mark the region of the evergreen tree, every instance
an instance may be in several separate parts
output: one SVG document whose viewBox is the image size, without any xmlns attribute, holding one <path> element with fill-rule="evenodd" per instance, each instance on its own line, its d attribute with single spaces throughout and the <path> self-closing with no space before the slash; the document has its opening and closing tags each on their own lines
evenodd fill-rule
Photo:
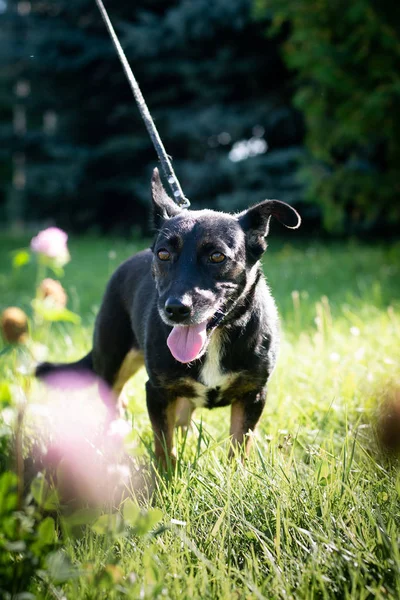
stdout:
<svg viewBox="0 0 400 600">
<path fill-rule="evenodd" d="M 139 0 L 133 4 L 114 0 L 107 7 L 175 168 L 185 193 L 196 207 L 205 206 L 236 210 L 268 197 L 275 197 L 295 203 L 301 200 L 301 188 L 296 178 L 296 167 L 302 155 L 301 145 L 303 133 L 301 117 L 290 107 L 290 81 L 278 53 L 278 40 L 268 39 L 263 35 L 269 20 L 253 21 L 251 1 L 205 0 L 177 0 L 166 3 L 159 0 Z M 57 125 L 54 131 L 35 133 L 36 148 L 28 155 L 26 218 L 56 217 L 58 224 L 83 229 L 100 223 L 103 229 L 145 227 L 148 221 L 150 177 L 157 158 L 139 114 L 112 44 L 93 0 L 55 0 L 51 2 L 32 0 L 29 18 L 31 53 L 36 58 L 30 63 L 32 96 L 36 101 L 36 111 L 28 125 L 28 131 L 34 131 L 44 114 L 56 116 Z"/>
</svg>

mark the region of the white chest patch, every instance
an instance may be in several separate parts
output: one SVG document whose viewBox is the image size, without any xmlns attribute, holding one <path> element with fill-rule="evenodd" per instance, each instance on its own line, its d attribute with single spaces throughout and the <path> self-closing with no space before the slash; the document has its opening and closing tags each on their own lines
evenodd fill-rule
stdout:
<svg viewBox="0 0 400 600">
<path fill-rule="evenodd" d="M 230 387 L 240 373 L 223 373 L 221 369 L 221 364 L 220 362 L 223 350 L 223 340 L 220 332 L 216 331 L 213 334 L 207 349 L 206 359 L 200 373 L 199 381 L 195 382 L 191 380 L 190 383 L 194 386 L 196 393 L 196 398 L 191 398 L 191 402 L 197 407 L 201 407 L 207 405 L 207 393 L 210 389 L 214 389 L 218 388 L 219 393 L 222 395 L 224 391 Z"/>
<path fill-rule="evenodd" d="M 211 338 L 210 342 L 207 349 L 206 359 L 200 374 L 200 381 L 207 387 L 214 388 L 223 384 L 223 381 L 227 375 L 222 373 L 220 363 L 223 343 L 221 334 L 219 331 L 215 331 Z"/>
</svg>

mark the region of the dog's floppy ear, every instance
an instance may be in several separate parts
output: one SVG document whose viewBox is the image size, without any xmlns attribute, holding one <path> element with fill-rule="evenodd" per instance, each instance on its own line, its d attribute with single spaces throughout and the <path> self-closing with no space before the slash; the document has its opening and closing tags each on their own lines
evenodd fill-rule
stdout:
<svg viewBox="0 0 400 600">
<path fill-rule="evenodd" d="M 152 184 L 153 218 L 154 225 L 158 230 L 164 221 L 180 213 L 182 209 L 176 204 L 173 201 L 166 192 L 161 181 L 158 169 L 156 167 L 153 172 L 152 180 Z"/>
<path fill-rule="evenodd" d="M 297 211 L 289 205 L 279 200 L 267 200 L 254 206 L 239 214 L 238 219 L 241 226 L 245 232 L 248 240 L 249 249 L 256 258 L 259 258 L 265 250 L 267 246 L 266 242 L 264 238 L 268 235 L 271 216 L 274 217 L 282 223 L 287 228 L 295 229 L 299 227 L 301 223 L 301 218 Z"/>
</svg>

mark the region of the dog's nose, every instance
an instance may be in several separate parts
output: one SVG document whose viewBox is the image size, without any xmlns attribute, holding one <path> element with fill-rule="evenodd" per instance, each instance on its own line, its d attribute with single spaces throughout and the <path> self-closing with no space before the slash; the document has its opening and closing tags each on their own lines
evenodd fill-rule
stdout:
<svg viewBox="0 0 400 600">
<path fill-rule="evenodd" d="M 178 323 L 181 322 L 190 316 L 191 312 L 191 306 L 182 302 L 179 299 L 170 297 L 166 300 L 165 305 L 165 309 L 166 313 L 170 319 Z"/>
</svg>

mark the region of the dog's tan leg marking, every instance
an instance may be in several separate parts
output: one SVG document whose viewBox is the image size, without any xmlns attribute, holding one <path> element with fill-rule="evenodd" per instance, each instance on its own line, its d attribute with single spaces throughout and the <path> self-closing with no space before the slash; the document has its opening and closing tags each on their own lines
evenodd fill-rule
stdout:
<svg viewBox="0 0 400 600">
<path fill-rule="evenodd" d="M 246 435 L 251 431 L 255 430 L 255 426 L 250 428 L 246 422 L 247 421 L 244 402 L 236 401 L 231 406 L 231 424 L 230 429 L 231 441 L 229 453 L 229 458 L 233 458 L 238 452 L 241 454 L 242 460 L 249 454 L 252 440 L 251 435 Z"/>
<path fill-rule="evenodd" d="M 173 454 L 173 439 L 176 416 L 176 408 L 177 402 L 174 400 L 168 404 L 165 410 L 163 427 L 158 426 L 153 423 L 152 424 L 154 434 L 155 446 L 155 453 L 157 461 L 165 468 L 168 464 L 167 456 L 173 465 L 175 458 Z"/>
<path fill-rule="evenodd" d="M 230 431 L 231 437 L 231 444 L 229 458 L 234 456 L 239 449 L 243 459 L 248 455 L 251 447 L 252 437 L 249 433 L 254 431 L 260 418 L 264 408 L 266 399 L 266 387 L 258 393 L 250 395 L 246 401 L 236 400 L 231 406 L 231 427 Z"/>
<path fill-rule="evenodd" d="M 229 453 L 229 457 L 232 458 L 238 450 L 244 450 L 243 444 L 245 436 L 244 426 L 245 414 L 244 407 L 243 403 L 239 401 L 235 401 L 231 406 L 231 422 L 230 429 L 231 443 Z M 246 447 L 248 443 L 248 437 L 246 440 Z M 247 452 L 247 446 L 246 449 Z"/>
<path fill-rule="evenodd" d="M 113 390 L 117 397 L 119 396 L 125 384 L 144 364 L 144 359 L 141 351 L 131 349 L 127 354 L 115 378 L 113 386 Z"/>
<path fill-rule="evenodd" d="M 193 405 L 188 399 L 181 397 L 177 399 L 176 410 L 176 427 L 187 428 L 190 426 L 192 415 L 195 407 Z"/>
</svg>

